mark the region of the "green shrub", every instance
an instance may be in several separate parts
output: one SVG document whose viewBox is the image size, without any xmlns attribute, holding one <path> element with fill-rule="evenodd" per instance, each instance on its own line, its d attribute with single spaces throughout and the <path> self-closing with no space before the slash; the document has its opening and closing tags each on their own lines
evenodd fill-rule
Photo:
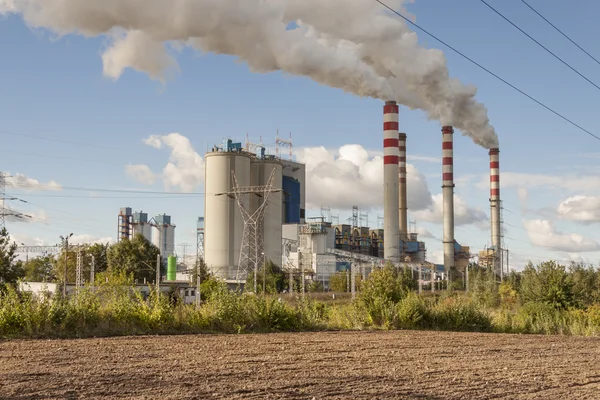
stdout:
<svg viewBox="0 0 600 400">
<path fill-rule="evenodd" d="M 431 321 L 429 324 L 431 328 L 443 330 L 468 331 L 492 331 L 492 320 L 490 315 L 485 311 L 475 302 L 470 299 L 458 297 L 448 297 L 437 302 L 431 310 Z"/>
<path fill-rule="evenodd" d="M 396 305 L 396 316 L 395 327 L 402 329 L 415 329 L 424 328 L 431 320 L 431 315 L 428 304 L 426 302 L 423 298 L 413 293 L 410 293 Z"/>
</svg>

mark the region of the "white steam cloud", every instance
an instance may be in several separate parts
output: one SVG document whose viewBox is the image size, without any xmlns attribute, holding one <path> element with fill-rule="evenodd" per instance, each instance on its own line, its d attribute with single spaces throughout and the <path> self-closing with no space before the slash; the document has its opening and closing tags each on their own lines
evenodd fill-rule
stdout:
<svg viewBox="0 0 600 400">
<path fill-rule="evenodd" d="M 158 178 L 162 178 L 163 184 L 166 190 L 170 190 L 174 188 L 179 188 L 184 192 L 191 192 L 198 188 L 203 182 L 204 178 L 204 160 L 194 149 L 189 139 L 178 133 L 172 133 L 163 136 L 155 135 L 150 136 L 142 141 L 147 145 L 161 150 L 165 146 L 171 149 L 169 160 L 163 169 L 162 174 L 154 173 L 148 165 L 142 164 L 129 165 L 125 166 L 125 173 L 135 180 L 143 184 L 149 185 L 154 183 Z"/>
<path fill-rule="evenodd" d="M 372 0 L 230 0 L 106 0 L 98 1 L 66 0 L 0 0 L 0 13 L 18 13 L 30 26 L 47 28 L 61 35 L 73 33 L 89 36 L 108 35 L 113 43 L 103 54 L 104 74 L 114 79 L 118 79 L 127 67 L 147 73 L 151 78 L 163 81 L 170 71 L 177 71 L 178 65 L 165 46 L 170 43 L 179 46 L 190 46 L 200 51 L 237 56 L 255 72 L 264 73 L 280 70 L 290 74 L 309 77 L 317 82 L 355 94 L 385 100 L 395 100 L 411 109 L 422 109 L 432 118 L 444 125 L 453 125 L 485 148 L 498 147 L 498 137 L 489 122 L 485 106 L 475 100 L 476 88 L 450 78 L 443 52 L 436 49 L 426 49 L 419 46 L 416 34 L 409 29 L 406 23 Z M 387 0 L 389 7 L 402 10 L 403 0 Z M 296 29 L 288 29 L 289 23 L 295 23 Z"/>
</svg>

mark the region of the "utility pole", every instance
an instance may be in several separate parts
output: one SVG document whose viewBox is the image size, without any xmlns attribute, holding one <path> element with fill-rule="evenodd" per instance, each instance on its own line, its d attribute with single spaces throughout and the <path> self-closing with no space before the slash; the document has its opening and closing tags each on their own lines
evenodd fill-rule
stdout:
<svg viewBox="0 0 600 400">
<path fill-rule="evenodd" d="M 262 255 L 263 263 L 262 270 L 263 268 L 263 295 L 267 294 L 266 293 L 266 261 L 264 252 L 260 255 Z"/>
<path fill-rule="evenodd" d="M 61 236 L 60 237 L 63 242 L 65 246 L 65 261 L 63 277 L 63 298 L 66 299 L 67 293 L 67 281 L 68 277 L 67 273 L 68 265 L 68 256 L 69 244 L 68 242 L 69 238 L 73 236 L 73 233 L 71 233 L 65 237 Z"/>
<path fill-rule="evenodd" d="M 157 297 L 157 299 L 160 294 L 160 270 L 161 258 L 160 254 L 157 254 L 156 265 L 156 281 Z"/>
<path fill-rule="evenodd" d="M 418 294 L 421 294 L 422 292 L 422 264 L 419 264 L 418 269 Z"/>
<path fill-rule="evenodd" d="M 83 287 L 82 266 L 83 260 L 82 251 L 79 249 L 77 252 L 76 276 L 76 287 L 77 291 L 79 291 L 81 287 L 82 285 Z"/>
<path fill-rule="evenodd" d="M 201 266 L 199 262 L 197 262 L 197 278 L 196 297 L 196 305 L 198 309 L 200 308 L 201 300 Z"/>
<path fill-rule="evenodd" d="M 90 282 L 92 293 L 95 289 L 94 290 L 95 281 L 95 259 L 94 255 L 91 255 L 90 277 Z"/>
</svg>

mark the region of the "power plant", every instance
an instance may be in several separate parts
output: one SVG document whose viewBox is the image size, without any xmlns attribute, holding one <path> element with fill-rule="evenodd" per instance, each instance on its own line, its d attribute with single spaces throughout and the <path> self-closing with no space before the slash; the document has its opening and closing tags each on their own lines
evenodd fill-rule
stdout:
<svg viewBox="0 0 600 400">
<path fill-rule="evenodd" d="M 417 232 L 409 230 L 407 191 L 407 133 L 399 133 L 399 110 L 396 101 L 386 101 L 383 107 L 383 230 L 363 223 L 356 205 L 348 224 L 333 223 L 332 217 L 307 218 L 305 209 L 306 193 L 306 166 L 292 159 L 291 142 L 277 138 L 276 144 L 290 146 L 290 159 L 282 158 L 278 146 L 275 155 L 268 154 L 267 148 L 261 144 L 235 142 L 228 138 L 205 154 L 205 188 L 204 217 L 198 218 L 198 250 L 211 273 L 231 284 L 245 284 L 249 275 L 271 262 L 305 279 L 321 281 L 327 289 L 330 275 L 348 270 L 351 263 L 359 263 L 362 271 L 389 263 L 418 270 L 425 269 L 427 279 L 447 278 L 454 269 L 464 274 L 472 256 L 469 247 L 461 246 L 455 239 L 454 207 L 453 140 L 454 128 L 450 126 L 442 126 L 443 265 L 436 265 L 427 261 L 427 250 L 424 242 L 419 241 Z M 174 255 L 175 228 L 169 215 L 163 214 L 149 219 L 147 213 L 134 211 L 126 206 L 118 214 L 118 240 L 128 239 L 141 234 L 159 248 L 163 258 Z M 493 148 L 489 150 L 490 164 L 490 204 L 491 246 L 478 254 L 481 265 L 491 267 L 501 276 L 504 270 L 504 252 L 502 240 L 499 164 L 499 148 Z"/>
<path fill-rule="evenodd" d="M 264 218 L 256 222 L 255 232 L 260 232 L 256 240 L 263 243 L 263 248 L 253 250 L 260 253 L 252 256 L 280 265 L 282 258 L 282 225 L 293 223 L 303 223 L 305 218 L 305 165 L 297 162 L 266 154 L 266 147 L 256 145 L 242 147 L 242 143 L 235 143 L 228 139 L 222 145 L 213 147 L 211 152 L 205 154 L 205 198 L 204 227 L 205 231 L 204 246 L 205 263 L 214 275 L 227 281 L 245 280 L 245 276 L 237 276 L 240 263 L 243 262 L 241 255 L 243 248 L 244 235 L 252 233 L 244 230 L 245 222 L 240 204 L 250 216 L 262 205 L 262 196 L 252 188 L 264 187 L 270 183 L 272 190 L 265 205 Z M 235 187 L 234 183 L 247 190 L 238 194 L 237 199 L 231 194 Z"/>
<path fill-rule="evenodd" d="M 140 212 L 132 212 L 132 207 L 122 207 L 118 215 L 118 230 L 117 241 L 119 242 L 126 239 L 131 240 L 137 235 L 141 235 L 158 247 L 163 258 L 174 255 L 175 241 L 175 226 L 171 222 L 171 217 L 165 214 L 156 216 L 148 220 L 148 213 Z"/>
<path fill-rule="evenodd" d="M 427 249 L 415 231 L 409 231 L 407 192 L 407 133 L 399 133 L 399 109 L 396 101 L 386 101 L 383 107 L 383 230 L 360 223 L 358 206 L 353 208 L 350 224 L 334 224 L 330 217 L 307 218 L 305 214 L 305 165 L 291 160 L 291 140 L 284 143 L 290 145 L 290 159 L 281 158 L 278 147 L 275 155 L 269 155 L 262 144 L 241 143 L 226 139 L 205 155 L 205 199 L 203 240 L 201 244 L 206 265 L 214 275 L 231 283 L 244 284 L 249 275 L 269 261 L 302 277 L 323 282 L 324 287 L 328 286 L 329 277 L 336 272 L 345 271 L 353 261 L 372 268 L 390 262 L 395 265 L 428 270 L 429 277 L 447 277 L 454 268 L 463 273 L 472 257 L 469 247 L 462 246 L 455 240 L 454 219 L 453 126 L 442 126 L 443 253 L 443 266 L 427 262 Z M 490 149 L 490 195 L 492 236 L 492 248 L 497 255 L 501 251 L 498 149 Z M 501 268 L 499 258 L 494 255 L 496 268 Z"/>
</svg>

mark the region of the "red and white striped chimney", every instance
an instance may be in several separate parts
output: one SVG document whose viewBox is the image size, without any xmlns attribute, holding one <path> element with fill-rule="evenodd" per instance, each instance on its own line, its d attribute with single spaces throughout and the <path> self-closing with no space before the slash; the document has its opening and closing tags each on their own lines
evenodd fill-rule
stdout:
<svg viewBox="0 0 600 400">
<path fill-rule="evenodd" d="M 453 135 L 454 131 L 451 126 L 444 126 L 442 129 L 442 178 L 443 200 L 443 240 L 444 262 L 444 268 L 447 275 L 454 264 L 455 253 L 454 250 L 454 192 L 453 169 Z"/>
<path fill-rule="evenodd" d="M 399 164 L 398 166 L 399 158 L 399 135 L 398 131 L 399 111 L 398 104 L 394 101 L 386 101 L 384 108 L 384 121 L 383 125 L 384 165 L 384 258 L 392 262 L 399 262 L 399 257 Z"/>
<path fill-rule="evenodd" d="M 490 215 L 491 229 L 491 243 L 495 250 L 497 255 L 501 245 L 500 240 L 501 235 L 500 216 L 500 211 L 501 207 L 500 200 L 500 184 L 499 161 L 499 148 L 494 148 L 489 150 L 490 162 L 490 203 L 491 211 Z M 499 270 L 499 261 L 500 257 L 495 257 L 495 261 L 494 266 L 496 270 Z"/>
<path fill-rule="evenodd" d="M 408 234 L 407 203 L 407 183 L 406 160 L 406 140 L 407 136 L 406 133 L 399 133 L 399 185 L 399 222 L 400 240 L 407 240 Z"/>
</svg>

